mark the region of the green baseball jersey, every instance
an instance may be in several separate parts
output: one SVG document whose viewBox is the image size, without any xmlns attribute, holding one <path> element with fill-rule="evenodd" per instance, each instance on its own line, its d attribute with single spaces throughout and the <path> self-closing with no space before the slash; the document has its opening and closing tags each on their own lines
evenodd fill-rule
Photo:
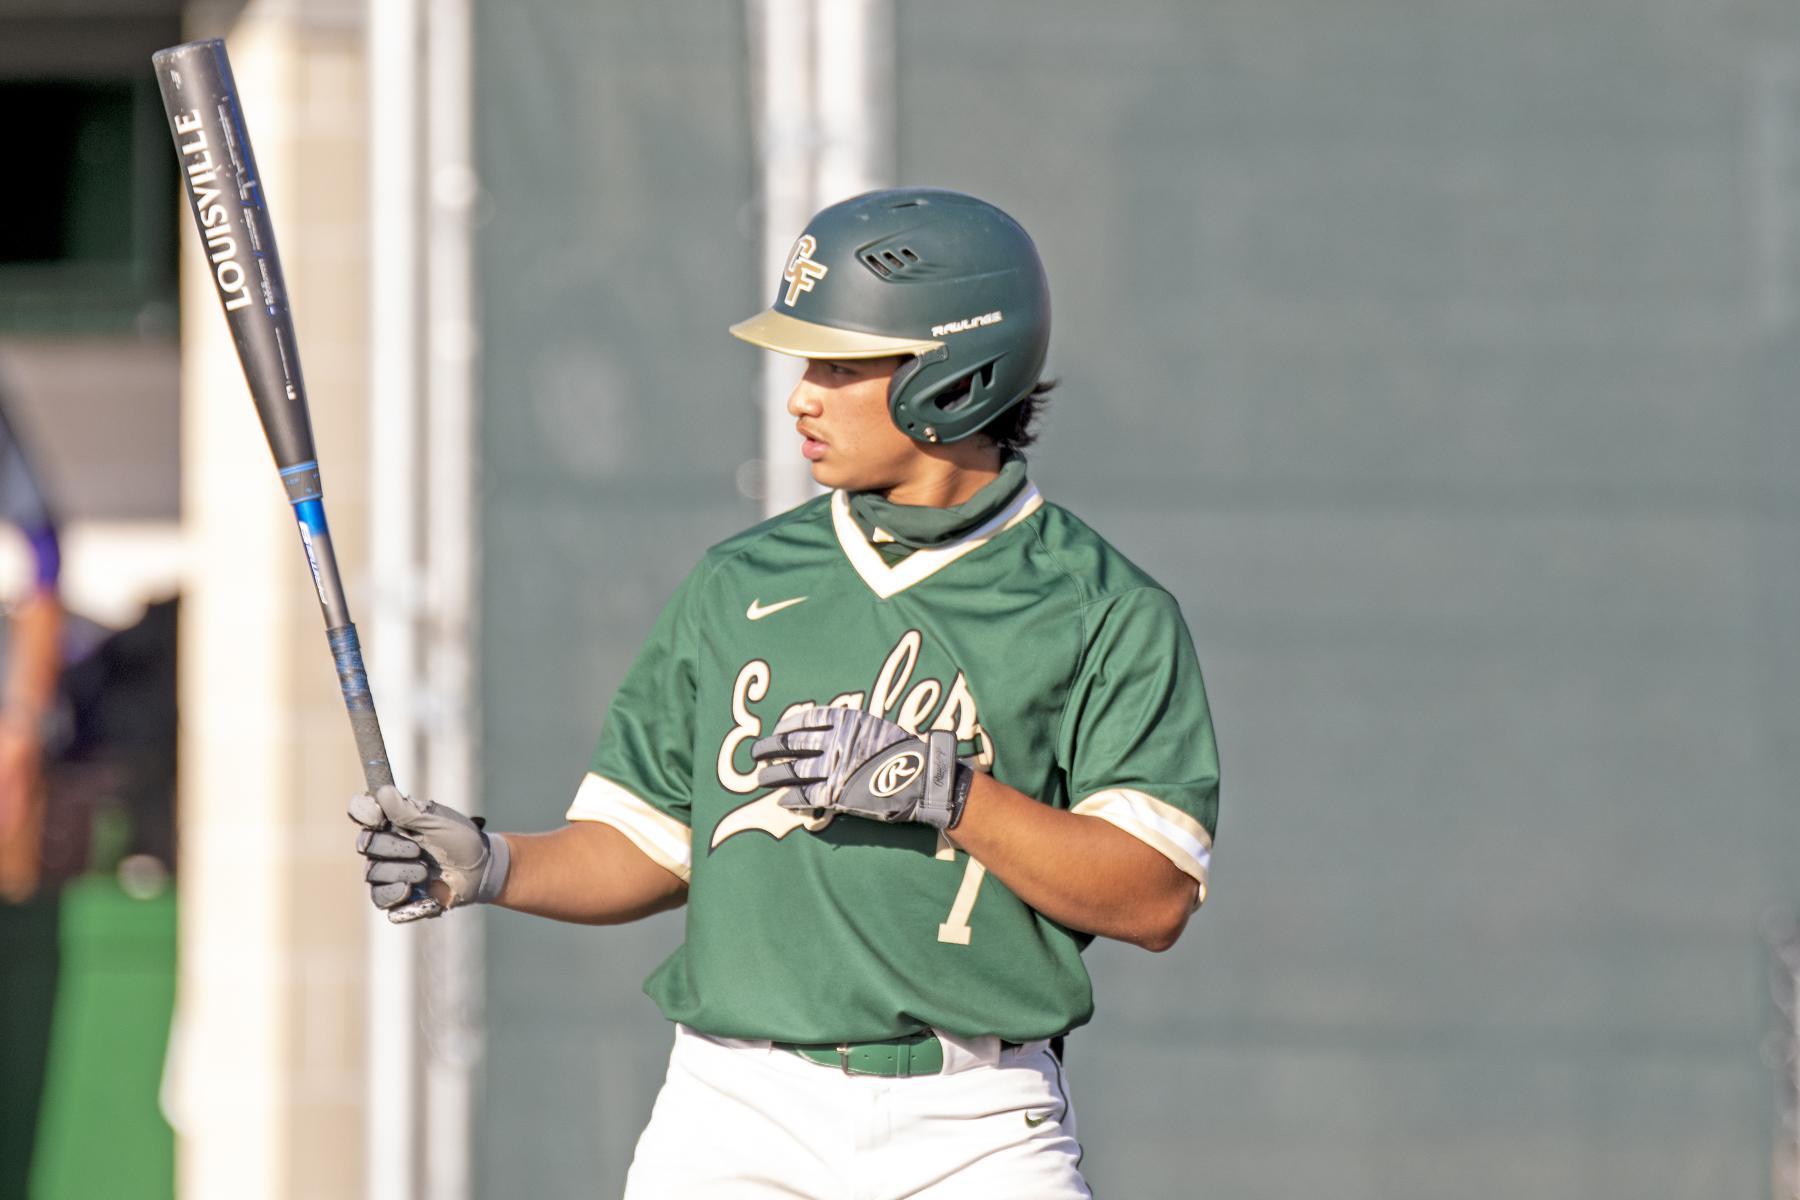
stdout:
<svg viewBox="0 0 1800 1200">
<path fill-rule="evenodd" d="M 1025 1041 L 1072 1029 L 1091 1017 L 1093 994 L 1080 954 L 1091 938 L 1041 916 L 929 827 L 792 811 L 758 783 L 749 748 L 790 710 L 820 704 L 860 707 L 915 731 L 948 729 L 983 771 L 1044 803 L 1101 818 L 1139 837 L 1204 886 L 1217 808 L 1217 757 L 1199 665 L 1174 598 L 1076 518 L 1026 486 L 1001 512 L 961 537 L 888 563 L 857 526 L 842 492 L 811 501 L 713 548 L 672 598 L 614 700 L 569 819 L 607 821 L 689 885 L 684 942 L 645 984 L 666 1016 L 712 1035 L 808 1042 L 884 1039 L 928 1028 Z"/>
</svg>

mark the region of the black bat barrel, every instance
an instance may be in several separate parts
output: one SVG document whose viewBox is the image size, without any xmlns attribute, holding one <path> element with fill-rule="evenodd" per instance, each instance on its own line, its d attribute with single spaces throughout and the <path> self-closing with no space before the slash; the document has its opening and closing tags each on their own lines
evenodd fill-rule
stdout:
<svg viewBox="0 0 1800 1200">
<path fill-rule="evenodd" d="M 222 40 L 214 39 L 183 44 L 156 52 L 152 59 L 179 159 L 181 175 L 202 243 L 212 280 L 223 307 L 263 427 L 278 467 L 284 470 L 316 460 L 305 389 L 279 257 L 237 91 Z"/>
</svg>

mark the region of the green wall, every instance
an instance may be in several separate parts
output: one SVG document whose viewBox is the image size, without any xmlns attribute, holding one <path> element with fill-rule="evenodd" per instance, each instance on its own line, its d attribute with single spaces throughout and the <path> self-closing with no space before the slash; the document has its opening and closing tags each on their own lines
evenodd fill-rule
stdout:
<svg viewBox="0 0 1800 1200">
<path fill-rule="evenodd" d="M 585 770 L 606 704 L 663 602 L 707 546 L 758 518 L 756 505 L 736 492 L 737 466 L 754 455 L 753 358 L 723 332 L 753 301 L 752 158 L 745 136 L 744 34 L 737 5 L 477 5 L 478 164 L 491 211 L 480 238 L 484 406 L 480 424 L 482 749 L 488 810 L 495 827 L 541 829 L 558 824 Z M 490 1056 L 478 1167 L 478 1195 L 615 1195 L 665 1067 L 671 1030 L 640 990 L 641 981 L 679 939 L 679 916 L 616 930 L 590 930 L 493 912 L 488 929 Z"/>
<path fill-rule="evenodd" d="M 1800 10 L 1780 0 L 1523 2 L 1357 0 L 988 4 L 899 3 L 900 167 L 906 181 L 965 188 L 1011 208 L 1039 238 L 1055 288 L 1059 389 L 1033 469 L 1047 495 L 1078 510 L 1178 593 L 1209 673 L 1226 778 L 1212 900 L 1169 955 L 1095 947 L 1100 1018 L 1071 1041 L 1071 1066 L 1093 1178 L 1110 1196 L 1340 1199 L 1767 1196 L 1774 1109 L 1765 920 L 1800 908 L 1800 759 L 1789 731 L 1800 705 L 1800 404 Z M 594 6 L 539 0 L 481 14 L 478 71 L 484 185 L 483 656 L 486 783 L 501 826 L 554 824 L 579 778 L 608 697 L 664 597 L 704 546 L 755 519 L 733 478 L 754 450 L 753 359 L 722 327 L 759 304 L 741 19 L 735 5 Z M 489 1191 L 612 1193 L 659 1078 L 668 1035 L 636 984 L 678 935 L 671 918 L 622 931 L 579 930 L 490 916 L 492 1063 L 481 1154 Z"/>
</svg>

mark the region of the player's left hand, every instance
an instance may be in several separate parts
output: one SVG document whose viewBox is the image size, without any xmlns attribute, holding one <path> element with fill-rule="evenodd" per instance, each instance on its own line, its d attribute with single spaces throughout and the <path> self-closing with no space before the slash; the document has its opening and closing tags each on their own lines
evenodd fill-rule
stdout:
<svg viewBox="0 0 1800 1200">
<path fill-rule="evenodd" d="M 752 758 L 763 764 L 757 778 L 762 787 L 795 789 L 779 801 L 786 808 L 834 811 L 884 822 L 918 821 L 944 831 L 959 822 L 973 777 L 972 769 L 957 759 L 955 734 L 937 730 L 920 737 L 881 717 L 857 709 L 813 707 L 791 714 L 751 747 Z"/>
</svg>

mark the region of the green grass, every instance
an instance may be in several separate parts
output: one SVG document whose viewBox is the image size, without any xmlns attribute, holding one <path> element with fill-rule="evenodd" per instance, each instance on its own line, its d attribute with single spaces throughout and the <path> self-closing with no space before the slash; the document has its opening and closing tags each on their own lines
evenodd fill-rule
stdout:
<svg viewBox="0 0 1800 1200">
<path fill-rule="evenodd" d="M 62 895 L 61 938 L 62 959 L 31 1187 L 32 1200 L 159 1200 L 174 1196 L 174 1138 L 157 1105 L 174 999 L 176 958 L 176 908 L 173 888 L 148 901 L 127 897 L 111 875 L 92 875 L 68 887 Z"/>
</svg>

